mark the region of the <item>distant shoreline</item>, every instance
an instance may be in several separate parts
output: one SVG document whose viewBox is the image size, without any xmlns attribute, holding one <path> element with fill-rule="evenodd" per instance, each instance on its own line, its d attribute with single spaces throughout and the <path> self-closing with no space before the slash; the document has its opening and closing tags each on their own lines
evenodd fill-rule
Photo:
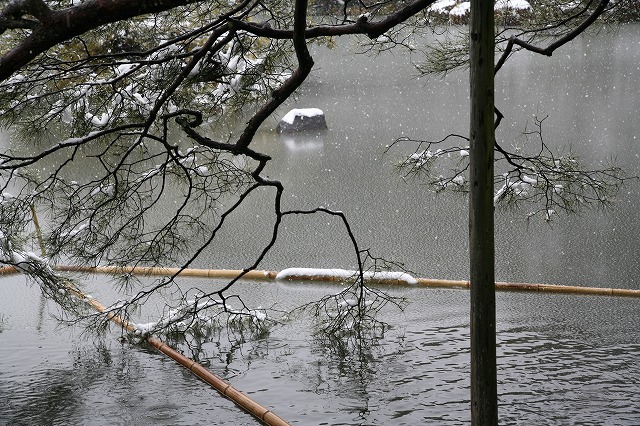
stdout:
<svg viewBox="0 0 640 426">
<path fill-rule="evenodd" d="M 558 10 L 554 11 L 551 6 L 537 5 L 540 1 L 532 0 L 497 0 L 496 5 L 496 25 L 516 25 L 535 17 L 536 13 L 544 8 L 549 11 L 543 15 L 558 16 Z M 425 16 L 430 24 L 437 25 L 463 25 L 468 23 L 470 1 L 452 0 L 438 0 L 426 10 Z M 603 16 L 608 22 L 616 22 L 620 23 L 640 21 L 640 9 L 637 4 L 625 3 L 618 5 L 619 1 L 612 0 L 611 4 L 616 10 L 606 12 Z M 313 2 L 311 7 L 316 13 L 340 15 L 344 14 L 344 4 L 336 0 L 318 0 Z M 349 6 L 346 11 L 348 17 L 354 19 L 361 14 L 369 12 L 356 3 Z M 381 17 L 386 13 L 391 13 L 395 11 L 395 5 L 391 3 L 380 9 L 378 13 Z M 402 0 L 397 4 L 406 4 Z"/>
</svg>

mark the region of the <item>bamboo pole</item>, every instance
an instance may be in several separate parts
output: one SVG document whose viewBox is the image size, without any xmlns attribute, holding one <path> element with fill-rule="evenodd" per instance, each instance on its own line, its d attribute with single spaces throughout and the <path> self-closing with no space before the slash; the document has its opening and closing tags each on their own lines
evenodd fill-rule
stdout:
<svg viewBox="0 0 640 426">
<path fill-rule="evenodd" d="M 104 266 L 92 268 L 69 266 L 56 267 L 65 271 L 103 273 L 111 274 L 116 273 L 128 273 L 146 275 L 175 275 L 189 277 L 224 278 L 234 278 L 241 274 L 242 270 L 212 269 L 185 269 L 181 271 L 177 268 L 166 268 L 134 267 L 126 268 Z M 557 285 L 551 284 L 523 283 L 495 282 L 496 291 L 536 292 L 547 293 L 558 293 L 628 297 L 640 298 L 640 290 Z M 470 281 L 437 279 L 417 278 L 417 285 L 426 287 L 437 288 L 470 289 Z M 331 274 L 328 269 L 327 274 L 323 275 L 318 273 L 310 274 L 289 274 L 286 280 L 295 281 L 344 282 L 343 278 Z M 279 272 L 262 270 L 253 270 L 246 273 L 242 278 L 256 280 L 274 280 Z M 370 281 L 383 285 L 412 285 L 403 280 L 382 278 L 376 278 Z"/>
<path fill-rule="evenodd" d="M 114 267 L 110 266 L 88 267 L 68 265 L 58 265 L 53 268 L 60 271 L 73 272 L 111 274 L 129 274 L 155 276 L 166 276 L 177 275 L 183 277 L 232 279 L 241 274 L 243 270 L 221 269 L 192 269 L 145 267 Z M 640 290 L 615 288 L 588 287 L 533 283 L 495 282 L 496 291 L 500 291 L 552 293 L 639 298 L 640 298 Z M 416 278 L 418 286 L 433 288 L 470 289 L 469 281 L 459 280 Z M 287 281 L 296 281 L 344 282 L 344 278 L 328 273 L 324 275 L 315 274 L 311 275 L 288 275 Z M 249 280 L 275 280 L 278 273 L 277 271 L 253 270 L 246 273 L 242 278 Z M 413 286 L 405 281 L 396 279 L 376 278 L 371 283 L 386 285 L 402 285 Z M 0 267 L 0 275 L 10 274 L 19 272 L 11 266 Z"/>
<path fill-rule="evenodd" d="M 92 267 L 69 265 L 58 265 L 53 268 L 60 271 L 73 272 L 115 274 L 126 274 L 156 276 L 167 276 L 178 275 L 182 277 L 209 278 L 234 278 L 241 274 L 242 270 L 212 269 L 188 269 L 157 267 L 140 267 L 142 266 L 130 267 L 102 266 Z M 242 278 L 255 280 L 266 279 L 275 279 L 277 272 L 272 271 L 250 270 Z"/>
<path fill-rule="evenodd" d="M 150 337 L 145 340 L 152 346 L 189 370 L 195 375 L 218 391 L 221 394 L 232 401 L 244 410 L 269 426 L 287 426 L 290 424 L 284 420 L 270 410 L 259 404 L 226 382 L 197 362 L 185 356 L 155 337 Z M 131 332 L 136 332 L 135 326 L 116 314 L 108 313 L 107 318 Z M 92 298 L 88 298 L 80 292 L 70 289 L 79 297 L 80 297 L 102 314 L 107 308 L 99 302 Z"/>
<path fill-rule="evenodd" d="M 200 364 L 193 360 L 181 354 L 155 337 L 149 337 L 146 341 L 158 350 L 171 358 L 189 370 L 195 375 L 210 385 L 220 393 L 238 405 L 245 411 L 249 413 L 267 425 L 280 426 L 290 425 L 287 422 L 271 411 L 253 400 L 220 378 Z"/>
<path fill-rule="evenodd" d="M 226 382 L 197 362 L 185 356 L 155 337 L 150 337 L 145 340 L 152 346 L 189 370 L 195 375 L 218 391 L 222 395 L 236 404 L 246 412 L 254 416 L 268 426 L 289 426 L 289 423 L 284 420 L 270 410 L 256 402 Z M 64 286 L 68 291 L 93 307 L 96 311 L 103 313 L 108 310 L 105 306 L 95 299 L 88 297 L 78 290 L 70 286 Z M 107 318 L 130 332 L 135 332 L 137 327 L 115 313 L 107 312 Z M 0 275 L 18 272 L 16 268 L 10 267 L 1 267 Z M 167 274 L 167 268 L 154 268 L 154 272 Z M 66 267 L 58 270 L 73 270 L 77 268 Z M 205 276 L 201 272 L 193 276 Z M 93 268 L 83 268 L 88 271 Z"/>
<path fill-rule="evenodd" d="M 19 272 L 17 269 L 12 266 L 0 266 L 0 276 L 4 275 L 8 275 L 15 274 Z"/>
</svg>

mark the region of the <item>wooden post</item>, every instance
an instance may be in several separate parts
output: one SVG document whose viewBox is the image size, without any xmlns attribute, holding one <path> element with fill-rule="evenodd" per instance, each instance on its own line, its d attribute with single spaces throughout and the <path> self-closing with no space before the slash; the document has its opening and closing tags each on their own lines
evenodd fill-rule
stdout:
<svg viewBox="0 0 640 426">
<path fill-rule="evenodd" d="M 494 118 L 494 0 L 472 0 L 470 14 L 470 178 L 469 213 L 470 288 L 471 386 L 471 415 L 472 425 L 498 425 L 497 409 L 496 344 L 495 330 L 494 209 L 493 203 L 494 151 L 495 134 Z"/>
</svg>

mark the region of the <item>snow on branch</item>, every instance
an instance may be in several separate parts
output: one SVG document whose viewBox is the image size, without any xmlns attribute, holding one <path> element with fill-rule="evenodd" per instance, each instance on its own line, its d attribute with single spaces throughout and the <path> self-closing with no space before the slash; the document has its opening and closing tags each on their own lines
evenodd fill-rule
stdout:
<svg viewBox="0 0 640 426">
<path fill-rule="evenodd" d="M 496 165 L 494 205 L 529 208 L 528 217 L 540 215 L 548 221 L 561 212 L 577 212 L 587 207 L 608 205 L 620 188 L 628 178 L 619 167 L 605 163 L 601 168 L 592 169 L 581 163 L 580 159 L 569 152 L 564 154 L 556 153 L 549 148 L 543 138 L 543 119 L 535 121 L 536 128 L 532 131 L 526 130 L 522 133 L 523 143 L 514 142 L 514 148 L 507 148 L 501 143 L 495 143 Z M 404 178 L 427 183 L 435 192 L 448 191 L 467 193 L 469 180 L 467 176 L 469 149 L 467 137 L 452 134 L 440 140 L 432 141 L 421 141 L 404 138 L 397 139 L 387 150 L 409 144 L 414 147 L 413 153 L 403 157 L 396 167 Z M 464 141 L 464 145 L 455 144 L 456 139 Z"/>
<path fill-rule="evenodd" d="M 11 237 L 0 230 L 0 264 L 11 266 L 31 279 L 39 285 L 44 295 L 49 299 L 54 301 L 64 309 L 64 313 L 71 316 L 73 321 L 81 317 L 86 317 L 91 311 L 81 297 L 76 283 L 69 278 L 53 270 L 47 259 L 29 251 L 24 251 L 15 247 Z"/>
</svg>

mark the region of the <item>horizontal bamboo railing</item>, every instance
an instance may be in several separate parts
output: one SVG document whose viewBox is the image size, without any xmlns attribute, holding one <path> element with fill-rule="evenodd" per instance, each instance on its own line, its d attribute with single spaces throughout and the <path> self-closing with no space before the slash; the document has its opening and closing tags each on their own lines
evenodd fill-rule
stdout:
<svg viewBox="0 0 640 426">
<path fill-rule="evenodd" d="M 158 276 L 167 276 L 178 275 L 184 277 L 233 279 L 241 274 L 242 270 L 218 269 L 187 269 L 151 267 L 113 267 L 109 266 L 89 267 L 66 265 L 59 265 L 54 268 L 60 271 L 89 273 L 122 274 L 128 273 L 137 275 Z M 640 298 L 640 290 L 613 288 L 589 287 L 548 284 L 526 283 L 495 282 L 496 291 L 532 292 L 611 296 Z M 470 289 L 470 281 L 437 279 L 416 278 L 417 285 L 426 287 L 439 288 Z M 328 273 L 324 274 L 309 274 L 287 275 L 287 280 L 296 281 L 304 281 L 343 282 L 344 278 Z M 275 280 L 278 272 L 274 271 L 252 270 L 245 273 L 242 279 L 253 280 Z M 401 285 L 408 283 L 400 279 L 378 278 L 368 280 L 372 283 L 386 285 Z M 0 268 L 0 275 L 15 272 L 12 267 Z"/>
<path fill-rule="evenodd" d="M 148 343 L 183 366 L 248 412 L 268 425 L 287 425 L 289 424 L 271 411 L 252 400 L 198 363 L 181 354 L 154 337 L 149 337 Z M 191 269 L 148 267 L 112 267 L 108 266 L 90 267 L 59 265 L 54 268 L 59 271 L 88 273 L 119 274 L 131 274 L 151 276 L 169 276 L 176 275 L 184 277 L 234 279 L 244 271 L 221 269 Z M 495 287 L 497 291 L 507 291 L 596 295 L 640 298 L 640 290 L 570 286 L 546 284 L 496 282 Z M 376 278 L 368 280 L 374 283 L 384 285 L 415 285 L 434 288 L 469 289 L 470 281 L 416 278 L 414 284 L 409 284 L 404 280 L 385 278 Z M 328 269 L 326 274 L 319 273 L 315 269 L 313 274 L 305 274 L 303 269 L 300 274 L 287 274 L 286 279 L 292 281 L 307 281 L 340 282 L 345 281 L 343 277 L 333 274 Z M 244 273 L 243 279 L 252 280 L 275 280 L 279 272 L 273 271 L 252 270 Z M 128 330 L 134 331 L 136 327 L 116 315 L 109 313 L 108 318 Z M 96 300 L 79 293 L 80 297 L 101 313 L 107 309 Z M 0 275 L 18 273 L 17 269 L 10 266 L 0 267 Z"/>
</svg>

